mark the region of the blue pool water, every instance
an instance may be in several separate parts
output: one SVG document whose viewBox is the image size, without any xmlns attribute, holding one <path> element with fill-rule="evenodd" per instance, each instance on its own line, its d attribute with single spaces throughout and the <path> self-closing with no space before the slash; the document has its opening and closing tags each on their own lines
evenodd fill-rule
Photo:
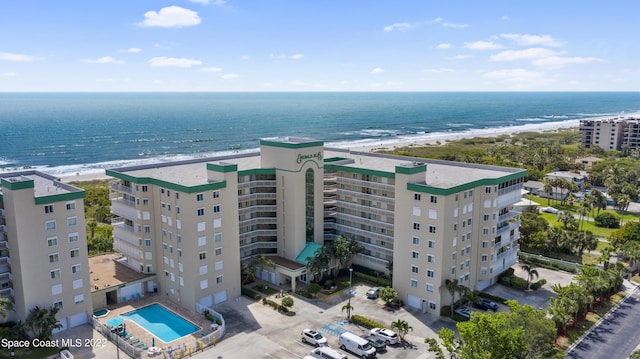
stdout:
<svg viewBox="0 0 640 359">
<path fill-rule="evenodd" d="M 188 321 L 172 312 L 159 304 L 156 303 L 133 311 L 122 314 L 122 317 L 131 320 L 145 329 L 164 342 L 167 343 L 200 330 L 201 328 Z"/>
</svg>

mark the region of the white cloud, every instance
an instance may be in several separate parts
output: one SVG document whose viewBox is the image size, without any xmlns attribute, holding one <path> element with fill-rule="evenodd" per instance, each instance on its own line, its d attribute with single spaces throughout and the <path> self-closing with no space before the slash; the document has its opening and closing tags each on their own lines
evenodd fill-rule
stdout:
<svg viewBox="0 0 640 359">
<path fill-rule="evenodd" d="M 174 67 L 187 68 L 193 66 L 200 65 L 203 63 L 199 60 L 195 59 L 182 58 L 162 57 L 155 57 L 149 60 L 149 64 L 153 67 Z"/>
<path fill-rule="evenodd" d="M 488 41 L 478 41 L 474 42 L 465 42 L 463 46 L 465 48 L 473 50 L 492 50 L 501 48 L 503 47 L 499 44 Z"/>
<path fill-rule="evenodd" d="M 197 12 L 177 6 L 162 7 L 159 12 L 153 11 L 149 11 L 144 14 L 145 19 L 138 25 L 148 27 L 179 27 L 192 26 L 200 24 L 201 20 Z"/>
<path fill-rule="evenodd" d="M 0 76 L 5 77 L 13 77 L 17 76 L 17 73 L 13 72 L 8 72 L 0 74 Z"/>
<path fill-rule="evenodd" d="M 82 59 L 81 61 L 86 63 L 95 64 L 123 64 L 126 62 L 122 60 L 118 60 L 114 58 L 109 56 L 104 56 L 106 57 L 102 57 L 95 59 Z"/>
<path fill-rule="evenodd" d="M 451 56 L 453 57 L 449 57 L 446 59 L 453 60 L 459 60 L 471 58 L 474 56 L 466 54 L 460 54 L 462 55 Z"/>
<path fill-rule="evenodd" d="M 446 22 L 441 25 L 445 27 L 456 28 L 465 28 L 469 26 L 468 24 L 462 24 L 450 23 Z"/>
<path fill-rule="evenodd" d="M 505 15 L 503 15 L 502 17 L 501 15 L 501 20 L 508 21 L 506 20 L 510 20 L 509 16 Z"/>
<path fill-rule="evenodd" d="M 293 60 L 298 60 L 304 58 L 304 55 L 302 54 L 295 54 L 288 57 Z"/>
<path fill-rule="evenodd" d="M 422 70 L 422 72 L 429 73 L 452 73 L 456 71 L 454 69 L 446 68 L 433 68 L 431 69 L 426 69 Z"/>
<path fill-rule="evenodd" d="M 507 33 L 499 35 L 501 37 L 510 40 L 514 41 L 518 44 L 524 46 L 540 45 L 545 46 L 558 47 L 564 45 L 564 43 L 548 35 L 538 35 L 520 34 Z"/>
<path fill-rule="evenodd" d="M 492 71 L 484 73 L 484 77 L 489 79 L 493 79 L 502 80 L 508 82 L 520 82 L 536 80 L 540 79 L 544 77 L 544 73 L 542 72 L 532 71 L 524 69 L 506 69 L 504 70 Z"/>
<path fill-rule="evenodd" d="M 118 50 L 118 52 L 123 53 L 138 53 L 142 51 L 140 48 L 130 48 L 126 49 Z"/>
<path fill-rule="evenodd" d="M 441 43 L 436 46 L 437 49 L 447 49 L 451 48 L 451 44 L 449 43 Z"/>
<path fill-rule="evenodd" d="M 371 71 L 371 74 L 376 74 L 384 72 L 383 68 L 377 67 L 375 68 Z"/>
<path fill-rule="evenodd" d="M 396 30 L 400 30 L 398 31 L 410 29 L 410 28 L 414 26 L 410 23 L 402 22 L 404 23 L 395 23 L 391 25 L 385 26 L 384 29 L 385 32 L 390 32 Z"/>
<path fill-rule="evenodd" d="M 510 61 L 526 59 L 532 59 L 543 58 L 553 56 L 558 53 L 550 49 L 542 48 L 530 48 L 523 50 L 508 50 L 492 55 L 490 58 L 491 61 Z"/>
<path fill-rule="evenodd" d="M 29 62 L 34 61 L 39 59 L 37 58 L 29 55 L 21 54 L 10 53 L 0 52 L 0 60 L 19 62 Z"/>
<path fill-rule="evenodd" d="M 596 62 L 602 62 L 603 60 L 599 58 L 593 57 L 569 57 L 551 56 L 549 57 L 541 58 L 533 61 L 534 65 L 542 67 L 555 68 L 559 68 L 569 64 L 586 64 Z"/>
<path fill-rule="evenodd" d="M 200 69 L 199 68 L 198 72 L 218 72 L 222 71 L 222 68 L 214 67 L 204 67 Z"/>
<path fill-rule="evenodd" d="M 205 5 L 207 5 L 212 1 L 208 0 L 189 0 L 190 2 L 195 3 L 199 3 Z M 227 3 L 227 1 L 225 0 L 215 0 L 212 2 L 216 5 L 221 6 Z"/>
<path fill-rule="evenodd" d="M 241 58 L 243 60 L 249 60 L 250 58 L 250 56 L 246 55 L 242 55 Z"/>
<path fill-rule="evenodd" d="M 210 1 L 211 0 L 189 0 L 190 2 L 195 3 L 199 3 L 204 5 L 208 5 Z"/>
<path fill-rule="evenodd" d="M 225 74 L 221 76 L 221 78 L 226 79 L 233 79 L 239 77 L 239 75 L 234 73 L 229 73 L 231 74 Z"/>
<path fill-rule="evenodd" d="M 271 59 L 276 60 L 281 60 L 286 58 L 286 54 L 275 54 L 271 53 L 270 56 Z"/>
</svg>

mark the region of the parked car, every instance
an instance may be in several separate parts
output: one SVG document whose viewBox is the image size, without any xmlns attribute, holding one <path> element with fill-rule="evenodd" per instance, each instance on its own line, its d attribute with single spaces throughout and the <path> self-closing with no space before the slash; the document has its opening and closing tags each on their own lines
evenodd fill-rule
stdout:
<svg viewBox="0 0 640 359">
<path fill-rule="evenodd" d="M 315 359 L 348 359 L 347 356 L 339 352 L 338 351 L 327 346 L 323 346 L 315 349 L 310 352 L 309 356 Z"/>
<path fill-rule="evenodd" d="M 378 338 L 384 341 L 387 345 L 391 345 L 399 343 L 398 342 L 398 335 L 394 331 L 384 328 L 386 329 L 378 328 L 374 328 L 370 330 L 370 335 Z"/>
<path fill-rule="evenodd" d="M 457 309 L 453 312 L 456 314 L 467 319 L 470 319 L 471 317 L 471 312 L 469 308 L 465 307 L 462 307 Z"/>
<path fill-rule="evenodd" d="M 373 287 L 368 291 L 367 292 L 367 298 L 372 299 L 377 299 L 380 295 L 380 293 L 383 288 L 381 287 Z"/>
<path fill-rule="evenodd" d="M 551 207 L 545 207 L 541 209 L 543 210 L 541 211 L 554 214 L 559 214 L 560 211 L 558 209 Z"/>
<path fill-rule="evenodd" d="M 310 329 L 304 329 L 301 333 L 301 338 L 302 342 L 308 343 L 313 345 L 317 347 L 327 345 L 327 338 L 326 338 L 320 333 L 314 330 Z"/>
<path fill-rule="evenodd" d="M 362 338 L 368 341 L 370 345 L 376 349 L 376 352 L 385 352 L 386 350 L 386 343 L 382 340 L 376 337 L 369 335 L 362 335 Z"/>
<path fill-rule="evenodd" d="M 480 301 L 476 302 L 473 303 L 473 307 L 484 310 L 491 310 L 495 312 L 499 309 L 498 308 L 497 304 L 487 299 L 481 299 Z"/>
</svg>

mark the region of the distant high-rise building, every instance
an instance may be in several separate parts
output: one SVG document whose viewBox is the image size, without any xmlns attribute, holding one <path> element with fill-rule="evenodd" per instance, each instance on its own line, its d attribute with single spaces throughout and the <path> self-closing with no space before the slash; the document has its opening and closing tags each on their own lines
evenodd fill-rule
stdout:
<svg viewBox="0 0 640 359">
<path fill-rule="evenodd" d="M 627 150 L 638 149 L 640 146 L 640 118 L 632 117 L 612 117 L 608 118 L 602 118 L 586 119 L 580 120 L 580 124 L 579 128 L 580 134 L 580 145 L 584 148 L 601 148 L 607 150 Z"/>
<path fill-rule="evenodd" d="M 35 171 L 0 173 L 0 296 L 10 298 L 14 303 L 14 310 L 10 310 L 6 319 L 12 321 L 25 320 L 30 310 L 37 306 L 45 309 L 53 306 L 60 307 L 57 318 L 62 326 L 62 330 L 87 323 L 92 310 L 89 275 L 87 242 L 83 199 L 85 195 L 84 190 L 60 182 L 57 178 Z"/>
</svg>

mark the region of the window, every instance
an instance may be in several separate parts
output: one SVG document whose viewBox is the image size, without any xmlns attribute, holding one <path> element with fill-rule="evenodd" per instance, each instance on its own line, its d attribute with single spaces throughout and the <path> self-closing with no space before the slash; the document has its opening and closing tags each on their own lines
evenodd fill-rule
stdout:
<svg viewBox="0 0 640 359">
<path fill-rule="evenodd" d="M 483 277 L 487 275 L 487 271 L 486 267 L 482 267 L 480 271 L 480 275 L 483 276 Z"/>
<path fill-rule="evenodd" d="M 220 242 L 222 239 L 222 233 L 220 232 L 218 232 L 214 234 L 214 242 Z"/>
<path fill-rule="evenodd" d="M 415 251 L 412 251 L 412 258 L 416 259 L 419 258 L 419 252 Z"/>
<path fill-rule="evenodd" d="M 217 276 L 216 279 L 216 284 L 222 284 L 223 282 L 223 276 L 221 275 L 219 276 Z"/>
<path fill-rule="evenodd" d="M 214 205 L 213 208 L 213 213 L 220 213 L 220 205 Z"/>
<path fill-rule="evenodd" d="M 435 274 L 436 273 L 432 270 L 427 270 L 427 277 L 434 278 Z"/>
<path fill-rule="evenodd" d="M 206 275 L 208 272 L 208 266 L 206 265 L 202 265 L 204 266 L 200 266 L 199 270 L 199 274 L 202 275 Z"/>
<path fill-rule="evenodd" d="M 220 228 L 222 224 L 221 223 L 222 219 L 220 218 L 216 219 L 214 219 L 213 224 L 214 228 Z"/>
<path fill-rule="evenodd" d="M 429 228 L 429 233 L 431 233 L 435 234 L 436 232 L 436 227 L 432 225 L 430 225 Z"/>
<path fill-rule="evenodd" d="M 486 186 L 485 188 L 485 192 L 486 194 L 490 194 L 491 192 L 491 188 L 490 186 Z"/>
<path fill-rule="evenodd" d="M 428 255 L 427 258 L 427 262 L 430 263 L 435 263 L 435 256 L 431 255 Z"/>
<path fill-rule="evenodd" d="M 71 266 L 71 270 L 72 274 L 80 273 L 81 271 L 81 265 L 79 264 L 75 264 Z"/>
<path fill-rule="evenodd" d="M 57 301 L 56 300 L 53 304 L 54 307 L 61 309 L 63 309 L 63 301 L 61 300 Z"/>
<path fill-rule="evenodd" d="M 60 277 L 60 269 L 50 270 L 50 278 L 53 279 L 59 279 Z"/>
<path fill-rule="evenodd" d="M 430 203 L 435 204 L 437 203 L 437 196 L 435 196 L 431 195 L 430 198 Z"/>
<path fill-rule="evenodd" d="M 470 261 L 468 258 L 465 263 L 465 265 L 468 269 L 470 265 Z"/>
<path fill-rule="evenodd" d="M 198 240 L 198 246 L 205 246 L 206 244 L 206 237 L 199 237 Z"/>
<path fill-rule="evenodd" d="M 80 253 L 79 254 L 79 250 L 77 247 L 76 249 L 72 249 L 70 252 L 70 256 L 71 258 L 75 258 L 79 257 Z"/>
<path fill-rule="evenodd" d="M 53 204 L 49 204 L 44 206 L 44 212 L 45 214 L 54 213 L 54 208 Z"/>
<path fill-rule="evenodd" d="M 76 206 L 76 203 L 73 201 L 71 201 L 66 203 L 66 210 L 75 210 Z"/>
<path fill-rule="evenodd" d="M 458 230 L 457 229 L 457 223 L 454 223 L 453 228 L 454 231 Z"/>
<path fill-rule="evenodd" d="M 420 243 L 420 239 L 417 237 L 413 237 L 412 239 L 412 243 L 415 245 L 419 245 Z"/>
<path fill-rule="evenodd" d="M 68 239 L 70 243 L 77 242 L 79 239 L 78 232 L 72 232 L 74 233 L 69 233 L 68 238 Z"/>
<path fill-rule="evenodd" d="M 196 195 L 197 202 L 198 201 L 203 201 L 204 199 L 204 194 L 202 193 L 200 193 Z"/>
<path fill-rule="evenodd" d="M 143 206 L 148 206 L 149 204 L 149 200 L 147 198 L 143 198 L 142 202 Z"/>
<path fill-rule="evenodd" d="M 455 252 L 453 252 L 452 255 L 452 260 L 453 260 L 455 261 L 457 257 L 457 253 Z"/>
<path fill-rule="evenodd" d="M 176 214 L 180 214 L 180 207 L 178 206 L 176 206 Z"/>
<path fill-rule="evenodd" d="M 429 240 L 428 243 L 428 248 L 435 248 L 436 243 L 434 242 L 436 241 Z"/>
<path fill-rule="evenodd" d="M 144 239 L 144 243 L 145 247 L 151 247 L 152 241 L 151 243 L 151 239 Z"/>
<path fill-rule="evenodd" d="M 488 235 L 489 233 L 489 228 L 485 228 L 487 227 L 483 228 L 482 233 L 484 235 Z"/>
<path fill-rule="evenodd" d="M 206 259 L 206 251 L 202 251 L 204 252 L 200 252 L 199 255 L 199 259 L 202 260 Z"/>
<path fill-rule="evenodd" d="M 213 191 L 213 198 L 219 198 L 220 196 L 220 191 Z"/>
<path fill-rule="evenodd" d="M 204 216 L 205 211 L 204 208 L 198 208 L 197 211 L 197 216 Z"/>
<path fill-rule="evenodd" d="M 411 266 L 412 272 L 413 273 L 419 273 L 419 268 L 416 266 L 411 265 L 413 266 Z"/>
<path fill-rule="evenodd" d="M 413 279 L 409 280 L 411 281 L 411 287 L 416 288 L 418 287 L 418 281 Z"/>
<path fill-rule="evenodd" d="M 49 220 L 51 221 L 46 221 L 45 224 L 46 231 L 51 231 L 56 229 L 56 221 L 54 220 Z"/>
<path fill-rule="evenodd" d="M 204 289 L 208 288 L 208 279 L 205 279 L 200 281 L 200 288 L 201 290 Z"/>
<path fill-rule="evenodd" d="M 469 193 L 469 197 L 472 197 L 473 195 L 473 190 L 470 190 Z"/>
<path fill-rule="evenodd" d="M 485 221 L 489 221 L 490 217 L 490 215 L 488 214 L 484 214 L 483 216 L 483 220 Z"/>
<path fill-rule="evenodd" d="M 75 304 L 80 304 L 84 302 L 84 294 L 74 295 L 74 300 Z"/>
<path fill-rule="evenodd" d="M 75 226 L 77 223 L 77 217 L 73 216 L 75 217 L 68 217 L 67 220 L 67 225 L 70 226 Z"/>
<path fill-rule="evenodd" d="M 218 271 L 222 270 L 223 268 L 223 261 L 217 261 L 215 264 L 215 270 Z"/>
<path fill-rule="evenodd" d="M 83 287 L 83 279 L 81 278 L 73 281 L 73 289 L 79 289 Z"/>
<path fill-rule="evenodd" d="M 148 192 L 148 186 L 146 185 L 142 185 L 142 192 Z"/>
<path fill-rule="evenodd" d="M 481 257 L 481 261 L 483 262 L 487 262 L 488 258 L 488 256 L 486 255 L 482 255 Z"/>
<path fill-rule="evenodd" d="M 470 226 L 472 222 L 472 220 L 470 217 L 467 221 L 467 225 L 469 225 Z"/>
<path fill-rule="evenodd" d="M 431 284 L 427 283 L 426 286 L 426 291 L 429 292 L 434 292 L 434 288 L 433 284 Z"/>
<path fill-rule="evenodd" d="M 483 241 L 482 244 L 482 248 L 488 248 L 488 246 L 489 242 L 487 241 Z"/>
<path fill-rule="evenodd" d="M 219 247 L 215 249 L 215 255 L 218 256 L 222 255 L 222 247 Z"/>
<path fill-rule="evenodd" d="M 167 190 L 167 196 L 169 197 L 171 193 L 170 194 L 170 190 Z"/>
<path fill-rule="evenodd" d="M 48 238 L 47 239 L 47 243 L 48 247 L 58 246 L 57 245 L 57 237 L 50 237 Z"/>
<path fill-rule="evenodd" d="M 455 275 L 456 270 L 456 266 L 453 266 L 451 272 L 452 275 Z"/>
<path fill-rule="evenodd" d="M 413 229 L 416 230 L 420 230 L 420 224 L 416 222 L 413 222 Z"/>
<path fill-rule="evenodd" d="M 53 254 L 49 254 L 49 263 L 55 263 L 59 261 L 59 254 L 57 253 L 51 253 Z"/>
<path fill-rule="evenodd" d="M 429 309 L 434 310 L 436 310 L 436 304 L 435 302 L 429 301 Z"/>
<path fill-rule="evenodd" d="M 414 193 L 414 200 L 419 201 L 421 200 L 421 194 L 419 193 Z"/>
<path fill-rule="evenodd" d="M 163 195 L 165 193 L 165 189 L 163 188 L 161 188 L 160 191 Z"/>
</svg>

